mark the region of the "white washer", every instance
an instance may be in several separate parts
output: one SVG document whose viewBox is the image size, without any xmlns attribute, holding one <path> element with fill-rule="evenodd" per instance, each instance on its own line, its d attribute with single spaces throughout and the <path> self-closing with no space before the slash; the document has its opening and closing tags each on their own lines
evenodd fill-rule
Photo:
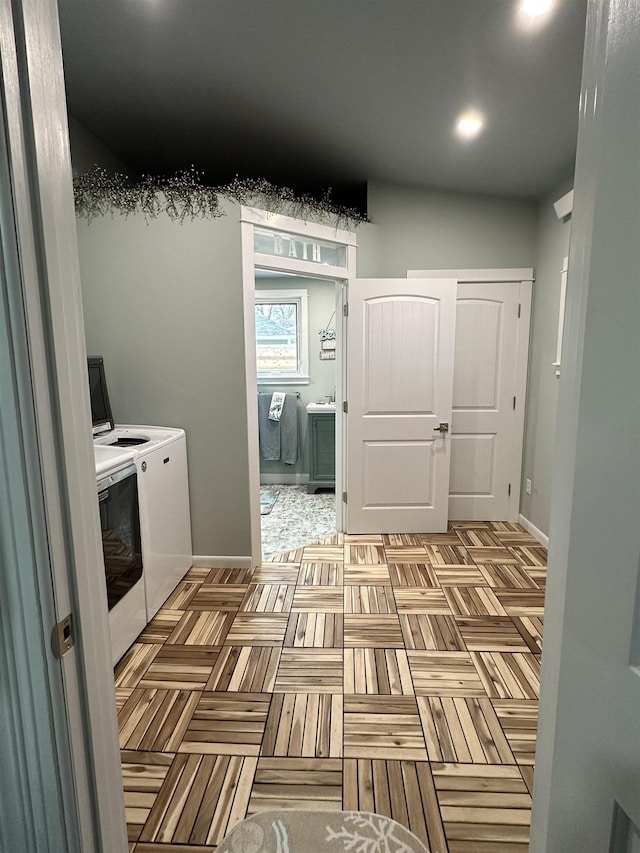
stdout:
<svg viewBox="0 0 640 853">
<path fill-rule="evenodd" d="M 136 466 L 134 454 L 118 448 L 94 447 L 97 488 L 104 558 L 110 631 L 113 663 L 118 662 L 147 624 L 144 568 L 141 558 L 141 544 Z"/>
<path fill-rule="evenodd" d="M 139 425 L 117 425 L 112 431 L 94 438 L 95 445 L 113 451 L 125 448 L 133 454 L 138 475 L 142 548 L 144 571 L 147 621 L 151 620 L 191 566 L 193 561 L 192 549 L 185 431 L 181 429 Z"/>
</svg>

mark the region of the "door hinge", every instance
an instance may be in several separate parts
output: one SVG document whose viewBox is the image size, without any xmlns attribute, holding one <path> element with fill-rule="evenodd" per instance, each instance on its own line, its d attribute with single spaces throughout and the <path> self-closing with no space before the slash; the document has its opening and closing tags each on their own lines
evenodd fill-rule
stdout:
<svg viewBox="0 0 640 853">
<path fill-rule="evenodd" d="M 511 483 L 509 483 L 508 486 L 508 496 L 512 495 L 511 494 Z"/>
<path fill-rule="evenodd" d="M 518 306 L 518 313 L 517 315 L 519 320 L 521 316 L 521 303 L 519 303 Z"/>
<path fill-rule="evenodd" d="M 347 493 L 345 490 L 342 495 L 343 503 L 347 504 Z"/>
<path fill-rule="evenodd" d="M 69 614 L 53 627 L 51 642 L 53 652 L 56 658 L 61 659 L 75 643 L 72 615 Z"/>
<path fill-rule="evenodd" d="M 515 411 L 516 407 L 516 398 L 514 395 L 513 400 L 513 408 Z"/>
<path fill-rule="evenodd" d="M 344 401 L 343 404 L 343 411 L 344 413 L 348 413 L 348 401 Z"/>
<path fill-rule="evenodd" d="M 344 317 L 348 317 L 349 313 L 348 303 L 346 301 L 343 306 L 343 315 Z"/>
</svg>

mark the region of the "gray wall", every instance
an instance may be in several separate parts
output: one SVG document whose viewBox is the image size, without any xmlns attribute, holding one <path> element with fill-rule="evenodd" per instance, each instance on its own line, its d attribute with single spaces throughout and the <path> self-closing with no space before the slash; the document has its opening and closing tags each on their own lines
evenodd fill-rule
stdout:
<svg viewBox="0 0 640 853">
<path fill-rule="evenodd" d="M 405 277 L 408 269 L 523 267 L 533 267 L 535 259 L 536 204 L 532 202 L 506 200 L 487 196 L 440 191 L 373 182 L 368 185 L 368 213 L 372 222 L 358 227 L 358 276 L 363 277 Z"/>
<path fill-rule="evenodd" d="M 259 384 L 259 391 L 270 392 L 281 390 L 294 393 L 299 392 L 298 413 L 300 455 L 297 463 L 292 466 L 281 462 L 260 460 L 260 474 L 283 476 L 281 482 L 290 482 L 293 475 L 308 475 L 309 469 L 307 438 L 307 414 L 305 408 L 309 402 L 324 401 L 325 397 L 334 393 L 336 382 L 336 360 L 319 360 L 320 338 L 318 332 L 329 324 L 329 328 L 336 329 L 336 321 L 335 317 L 329 322 L 334 311 L 336 298 L 335 283 L 330 281 L 300 277 L 288 277 L 261 279 L 256 279 L 256 290 L 308 289 L 309 375 L 310 379 L 308 384 L 282 386 L 270 384 Z M 270 478 L 268 482 L 277 482 Z"/>
<path fill-rule="evenodd" d="M 559 186 L 540 202 L 538 209 L 536 245 L 535 276 L 529 362 L 523 469 L 521 495 L 521 513 L 541 531 L 548 536 L 552 477 L 559 381 L 552 366 L 556 356 L 562 262 L 569 252 L 570 220 L 558 220 L 552 204 L 572 188 L 572 180 Z M 532 495 L 525 494 L 525 481 L 528 477 L 532 482 Z"/>
<path fill-rule="evenodd" d="M 143 216 L 111 217 L 77 222 L 82 289 L 88 353 L 104 355 L 114 418 L 119 422 L 183 427 L 187 435 L 194 554 L 206 555 L 248 555 L 250 551 L 249 503 L 240 232 L 237 208 L 229 206 L 229 215 L 213 221 L 200 220 L 179 224 L 164 216 L 147 223 Z"/>
<path fill-rule="evenodd" d="M 96 165 L 101 167 L 111 174 L 118 172 L 136 178 L 135 174 L 112 150 L 107 147 L 77 119 L 73 115 L 68 116 L 73 175 L 79 175 L 92 171 Z"/>
</svg>

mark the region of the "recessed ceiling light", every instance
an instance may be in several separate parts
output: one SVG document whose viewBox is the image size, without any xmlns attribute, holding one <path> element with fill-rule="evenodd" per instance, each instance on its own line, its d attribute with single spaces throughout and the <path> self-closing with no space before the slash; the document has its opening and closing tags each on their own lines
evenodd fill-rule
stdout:
<svg viewBox="0 0 640 853">
<path fill-rule="evenodd" d="M 543 15 L 550 11 L 555 0 L 521 0 L 520 9 L 521 14 L 525 15 L 532 18 L 538 17 Z"/>
<path fill-rule="evenodd" d="M 484 123 L 483 117 L 477 113 L 464 113 L 457 120 L 455 129 L 458 136 L 464 139 L 471 139 L 476 137 L 482 130 Z"/>
</svg>

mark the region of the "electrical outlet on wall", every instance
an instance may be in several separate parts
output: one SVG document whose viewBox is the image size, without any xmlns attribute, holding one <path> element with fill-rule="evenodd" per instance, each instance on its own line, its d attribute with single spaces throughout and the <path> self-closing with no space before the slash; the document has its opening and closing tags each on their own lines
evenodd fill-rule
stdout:
<svg viewBox="0 0 640 853">
<path fill-rule="evenodd" d="M 525 491 L 527 495 L 531 495 L 532 491 L 532 483 L 531 479 L 526 479 L 525 484 Z"/>
</svg>

